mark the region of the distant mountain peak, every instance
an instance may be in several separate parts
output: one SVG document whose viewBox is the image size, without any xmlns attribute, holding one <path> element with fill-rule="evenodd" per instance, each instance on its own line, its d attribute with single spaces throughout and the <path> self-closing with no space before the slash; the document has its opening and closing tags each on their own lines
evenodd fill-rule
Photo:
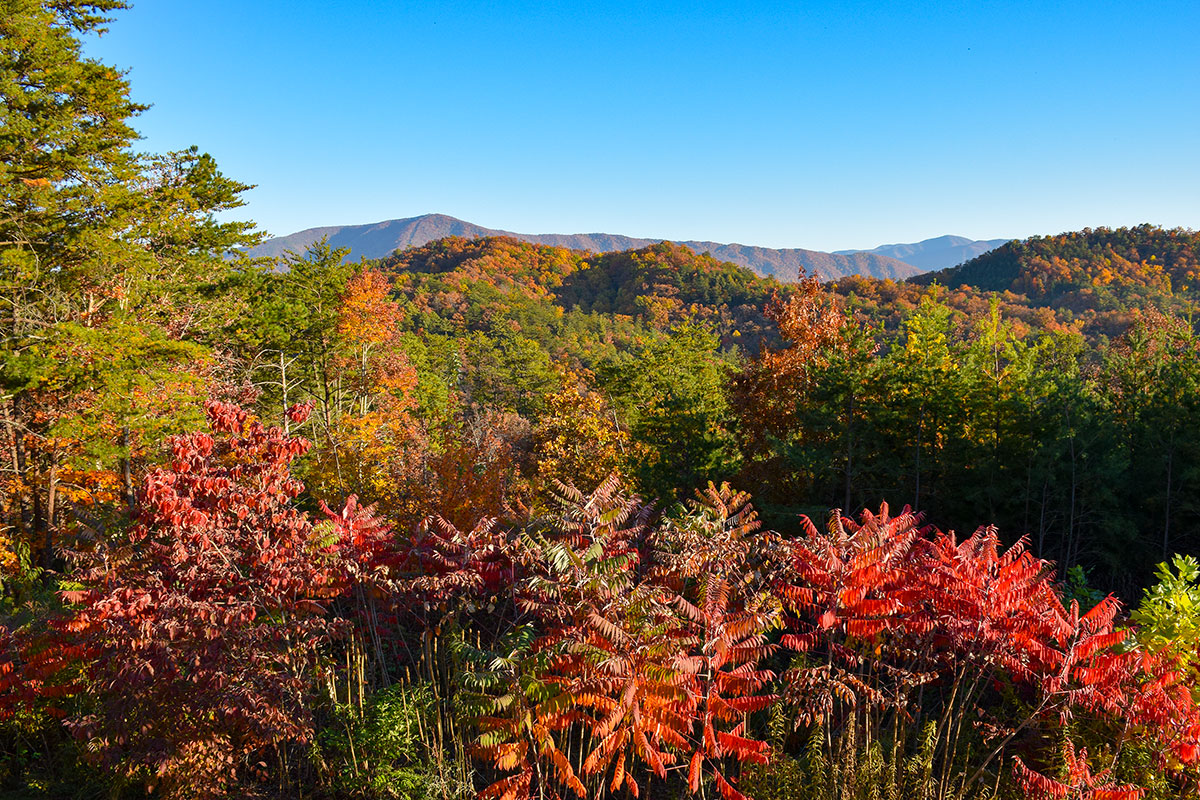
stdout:
<svg viewBox="0 0 1200 800">
<path fill-rule="evenodd" d="M 397 250 L 452 236 L 467 238 L 504 236 L 527 242 L 595 253 L 637 249 L 668 240 L 640 238 L 604 233 L 568 234 L 524 234 L 479 226 L 447 215 L 433 213 L 410 218 L 395 219 L 361 225 L 332 226 L 312 228 L 269 240 L 250 250 L 250 255 L 276 257 L 287 251 L 300 252 L 322 237 L 328 237 L 331 246 L 351 248 L 351 258 L 382 258 Z M 708 252 L 717 259 L 749 268 L 758 274 L 786 281 L 795 281 L 800 272 L 833 281 L 854 274 L 901 280 L 926 271 L 887 254 L 870 251 L 831 253 L 796 248 L 778 249 L 703 241 L 675 241 L 698 252 Z"/>
<path fill-rule="evenodd" d="M 846 255 L 857 253 L 870 253 L 895 258 L 917 268 L 922 272 L 938 270 L 956 266 L 996 248 L 1010 240 L 1006 239 L 976 240 L 954 235 L 945 235 L 911 243 L 885 244 L 869 250 L 840 250 L 835 253 Z"/>
</svg>

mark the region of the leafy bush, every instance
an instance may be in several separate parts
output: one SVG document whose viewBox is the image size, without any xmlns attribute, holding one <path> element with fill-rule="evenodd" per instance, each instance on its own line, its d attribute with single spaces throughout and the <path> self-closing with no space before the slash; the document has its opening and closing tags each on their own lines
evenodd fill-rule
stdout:
<svg viewBox="0 0 1200 800">
<path fill-rule="evenodd" d="M 436 719 L 435 700 L 429 687 L 394 685 L 373 693 L 368 700 L 361 716 L 350 706 L 338 706 L 331 722 L 319 737 L 324 757 L 336 766 L 331 788 L 348 795 L 401 800 L 419 800 L 464 797 L 472 794 L 470 786 L 445 780 L 443 776 L 454 771 L 439 770 L 435 762 L 440 755 L 432 750 L 427 743 L 428 732 Z"/>
</svg>

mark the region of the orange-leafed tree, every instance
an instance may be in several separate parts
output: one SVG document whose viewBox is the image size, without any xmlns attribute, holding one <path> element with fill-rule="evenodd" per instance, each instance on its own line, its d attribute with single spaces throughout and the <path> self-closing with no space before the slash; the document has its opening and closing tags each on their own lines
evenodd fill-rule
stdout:
<svg viewBox="0 0 1200 800">
<path fill-rule="evenodd" d="M 734 405 L 741 420 L 744 454 L 744 476 L 755 486 L 770 487 L 780 496 L 805 492 L 811 488 L 782 463 L 781 445 L 805 434 L 805 416 L 813 400 L 818 378 L 840 351 L 846 351 L 851 337 L 850 318 L 837 307 L 834 296 L 824 290 L 814 278 L 805 278 L 786 299 L 776 295 L 767 306 L 766 314 L 777 326 L 784 345 L 778 348 L 765 347 L 747 364 L 735 382 Z M 815 435 L 826 436 L 829 432 L 822 430 Z"/>
<path fill-rule="evenodd" d="M 334 497 L 356 494 L 366 504 L 379 503 L 382 509 L 396 508 L 406 476 L 417 470 L 426 445 L 423 429 L 414 416 L 417 375 L 402 347 L 399 328 L 403 313 L 390 295 L 391 285 L 384 274 L 367 268 L 350 277 L 340 299 L 336 322 L 336 345 L 332 362 L 333 383 L 339 388 L 339 401 L 325 420 L 309 476 L 315 491 L 321 496 Z"/>
</svg>

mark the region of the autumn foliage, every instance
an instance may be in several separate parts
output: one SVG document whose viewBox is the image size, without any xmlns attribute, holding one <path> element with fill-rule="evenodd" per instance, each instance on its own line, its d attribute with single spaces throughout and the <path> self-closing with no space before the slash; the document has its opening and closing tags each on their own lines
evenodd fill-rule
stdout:
<svg viewBox="0 0 1200 800">
<path fill-rule="evenodd" d="M 79 588 L 63 591 L 70 609 L 42 633 L 6 638 L 5 709 L 14 710 L 72 695 L 91 698 L 82 711 L 59 712 L 96 758 L 177 796 L 216 796 L 259 773 L 269 751 L 311 740 L 320 683 L 338 649 L 401 661 L 462 692 L 434 746 L 445 749 L 451 729 L 482 767 L 480 796 L 511 800 L 542 796 L 598 797 L 620 792 L 640 795 L 656 782 L 741 800 L 744 777 L 784 757 L 793 736 L 824 736 L 830 747 L 849 731 L 902 755 L 922 742 L 931 752 L 932 783 L 952 797 L 1007 780 L 1035 797 L 1141 798 L 1143 789 L 1114 775 L 1123 741 L 1149 746 L 1159 767 L 1187 781 L 1200 754 L 1200 713 L 1190 691 L 1188 666 L 1176 652 L 1138 646 L 1111 596 L 1085 611 L 1062 596 L 1051 565 L 1029 553 L 1024 541 L 1005 549 L 991 528 L 962 539 L 922 526 L 915 515 L 864 512 L 857 521 L 834 514 L 823 532 L 810 523 L 794 540 L 761 529 L 748 495 L 712 486 L 679 512 L 665 516 L 624 491 L 615 475 L 589 495 L 561 482 L 542 516 L 507 524 L 490 518 L 465 531 L 436 515 L 406 534 L 352 499 L 315 520 L 294 505 L 302 487 L 289 470 L 309 445 L 227 403 L 206 406 L 211 432 L 175 437 L 170 465 L 149 471 L 138 494 L 136 523 L 126 535 L 80 555 Z M 766 718 L 789 720 L 790 731 L 770 745 Z M 309 409 L 295 406 L 287 414 L 301 425 Z"/>
<path fill-rule="evenodd" d="M 1198 234 L 1158 228 L 1098 229 L 1009 243 L 962 266 L 903 284 L 860 277 L 784 284 L 667 241 L 620 253 L 587 253 L 500 237 L 444 239 L 358 263 L 324 239 L 275 259 L 253 259 L 254 224 L 225 220 L 249 187 L 225 177 L 201 150 L 139 154 L 126 73 L 86 57 L 84 44 L 123 0 L 20 0 L 0 13 L 0 82 L 6 89 L 0 228 L 0 792 L 3 796 L 276 797 L 547 800 L 619 798 L 1169 800 L 1200 795 L 1200 566 L 1191 555 L 1200 539 L 1200 340 L 1195 327 Z M 1109 589 L 1130 598 L 1157 581 L 1131 616 Z"/>
<path fill-rule="evenodd" d="M 76 610 L 56 627 L 84 648 L 83 671 L 89 685 L 99 688 L 97 708 L 68 722 L 100 758 L 194 792 L 217 790 L 236 775 L 239 763 L 248 755 L 284 740 L 303 740 L 312 734 L 306 697 L 318 647 L 336 631 L 322 604 L 337 590 L 341 567 L 334 538 L 318 536 L 309 518 L 292 506 L 303 485 L 290 475 L 290 465 L 309 445 L 249 418 L 248 411 L 214 401 L 206 407 L 212 433 L 192 433 L 173 440 L 171 465 L 148 473 L 139 494 L 137 522 L 126 537 L 86 555 L 80 579 L 85 588 L 63 592 Z M 309 411 L 299 406 L 288 412 L 298 424 Z"/>
</svg>

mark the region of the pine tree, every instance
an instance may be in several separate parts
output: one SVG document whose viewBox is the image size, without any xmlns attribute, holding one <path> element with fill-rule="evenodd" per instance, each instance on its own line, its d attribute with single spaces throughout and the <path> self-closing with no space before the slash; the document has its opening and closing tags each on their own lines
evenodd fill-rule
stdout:
<svg viewBox="0 0 1200 800">
<path fill-rule="evenodd" d="M 208 364 L 197 349 L 226 312 L 208 290 L 239 267 L 226 257 L 235 246 L 254 242 L 250 223 L 216 221 L 214 213 L 241 205 L 239 194 L 249 187 L 221 176 L 212 158 L 194 148 L 159 156 L 140 156 L 133 148 L 137 135 L 129 123 L 144 107 L 132 101 L 128 83 L 116 69 L 83 56 L 80 37 L 103 32 L 109 13 L 126 7 L 121 0 L 0 1 L 0 92 L 4 98 L 0 142 L 0 362 L 5 470 L 12 477 L 0 490 L 0 512 L 39 552 L 42 566 L 52 566 L 64 529 L 83 526 L 100 535 L 106 524 L 88 510 L 97 497 L 120 493 L 131 501 L 136 459 L 165 434 L 153 421 L 194 403 L 196 383 L 204 380 Z M 189 421 L 181 414 L 176 431 Z"/>
</svg>

